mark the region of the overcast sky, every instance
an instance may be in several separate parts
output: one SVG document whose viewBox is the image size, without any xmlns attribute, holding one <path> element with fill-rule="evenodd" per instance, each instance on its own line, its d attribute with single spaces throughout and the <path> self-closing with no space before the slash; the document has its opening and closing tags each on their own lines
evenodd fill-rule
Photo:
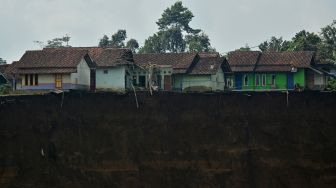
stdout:
<svg viewBox="0 0 336 188">
<path fill-rule="evenodd" d="M 119 29 L 126 29 L 128 37 L 137 39 L 142 46 L 145 39 L 157 31 L 156 22 L 166 8 L 172 5 L 177 0 L 0 0 L 0 57 L 6 60 L 10 63 L 20 58 L 26 50 L 39 49 L 38 45 L 32 42 L 36 40 L 44 41 L 67 34 L 71 36 L 70 46 L 96 46 L 104 34 L 110 36 Z M 233 50 L 246 45 L 255 46 L 272 36 L 281 36 L 285 39 L 290 39 L 297 32 L 303 29 L 313 32 L 319 32 L 321 27 L 325 26 L 336 19 L 336 0 L 183 0 L 183 4 L 191 10 L 195 17 L 191 23 L 192 27 L 202 29 L 210 38 L 212 46 L 222 53 Z"/>
</svg>

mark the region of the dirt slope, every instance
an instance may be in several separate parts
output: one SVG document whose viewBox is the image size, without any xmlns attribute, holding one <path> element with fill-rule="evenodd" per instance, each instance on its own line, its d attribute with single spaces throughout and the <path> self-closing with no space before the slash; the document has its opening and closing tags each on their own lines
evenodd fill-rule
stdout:
<svg viewBox="0 0 336 188">
<path fill-rule="evenodd" d="M 150 187 L 186 187 L 271 188 L 303 187 L 307 188 L 320 187 L 336 187 L 336 93 L 294 93 L 289 95 L 288 102 L 285 93 L 223 94 L 181 94 L 163 93 L 150 96 L 146 93 L 138 93 L 140 108 L 137 110 L 133 95 L 95 94 L 79 94 L 66 94 L 62 104 L 60 96 L 33 96 L 0 98 L 0 188 L 38 188 L 47 187 L 51 188 Z"/>
</svg>

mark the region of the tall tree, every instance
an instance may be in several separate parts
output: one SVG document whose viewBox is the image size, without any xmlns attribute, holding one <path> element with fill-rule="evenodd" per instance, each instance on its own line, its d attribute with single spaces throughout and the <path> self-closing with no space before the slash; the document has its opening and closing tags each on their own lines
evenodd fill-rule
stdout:
<svg viewBox="0 0 336 188">
<path fill-rule="evenodd" d="M 179 28 L 179 29 L 187 32 L 188 33 L 198 33 L 201 31 L 190 28 L 189 24 L 194 16 L 193 14 L 188 8 L 184 7 L 181 1 L 178 1 L 173 5 L 169 8 L 166 9 L 163 13 L 160 19 L 156 22 L 159 27 L 159 30 L 168 30 L 172 28 Z"/>
<path fill-rule="evenodd" d="M 173 5 L 165 10 L 164 11 L 160 19 L 156 22 L 158 26 L 159 30 L 157 33 L 150 37 L 146 40 L 144 46 L 141 48 L 140 53 L 146 53 L 177 52 L 184 52 L 186 49 L 190 51 L 206 51 L 212 49 L 210 45 L 210 41 L 207 35 L 203 34 L 198 34 L 202 31 L 199 29 L 195 29 L 191 28 L 189 24 L 194 16 L 188 8 L 184 7 L 180 0 Z"/>
<path fill-rule="evenodd" d="M 112 47 L 117 47 L 121 48 L 125 47 L 124 41 L 126 40 L 127 36 L 126 30 L 120 29 L 122 30 L 118 30 L 117 33 L 116 33 L 111 36 L 111 41 L 110 43 Z"/>
<path fill-rule="evenodd" d="M 133 53 L 137 53 L 136 52 L 139 47 L 139 42 L 138 44 L 137 40 L 133 39 L 131 39 L 126 43 L 126 47 L 132 50 Z"/>
<path fill-rule="evenodd" d="M 3 64 L 7 64 L 6 60 L 5 60 L 1 58 L 0 59 L 0 65 Z"/>
</svg>

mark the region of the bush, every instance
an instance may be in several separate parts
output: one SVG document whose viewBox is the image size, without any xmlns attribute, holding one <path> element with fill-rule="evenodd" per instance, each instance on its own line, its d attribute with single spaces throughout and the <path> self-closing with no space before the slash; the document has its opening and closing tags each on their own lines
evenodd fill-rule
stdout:
<svg viewBox="0 0 336 188">
<path fill-rule="evenodd" d="M 11 91 L 11 85 L 9 84 L 4 84 L 0 85 L 0 95 L 5 95 L 10 93 Z"/>
<path fill-rule="evenodd" d="M 333 79 L 329 80 L 327 88 L 327 90 L 336 91 L 336 79 L 335 78 L 331 78 Z"/>
</svg>

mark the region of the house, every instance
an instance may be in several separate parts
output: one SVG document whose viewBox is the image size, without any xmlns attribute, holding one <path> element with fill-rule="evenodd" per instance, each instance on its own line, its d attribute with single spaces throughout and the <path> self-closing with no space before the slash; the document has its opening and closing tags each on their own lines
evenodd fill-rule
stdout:
<svg viewBox="0 0 336 188">
<path fill-rule="evenodd" d="M 75 89 L 83 89 L 88 90 L 94 86 L 94 79 L 91 73 L 95 66 L 87 51 L 89 50 L 78 50 L 68 48 L 66 49 L 47 49 L 32 51 L 26 51 L 19 61 L 15 63 L 10 72 L 15 79 L 15 88 L 19 90 L 47 90 L 60 89 L 64 90 Z"/>
<path fill-rule="evenodd" d="M 181 80 L 182 82 L 182 75 L 186 73 L 193 62 L 197 60 L 197 53 L 163 53 L 159 54 L 134 54 L 134 61 L 138 68 L 134 72 L 134 83 L 138 86 L 148 88 L 149 84 L 149 76 L 148 76 L 150 68 L 154 68 L 152 77 L 156 78 L 156 80 L 151 80 L 159 84 L 159 89 L 168 91 L 175 90 L 182 90 Z"/>
<path fill-rule="evenodd" d="M 96 89 L 100 90 L 121 91 L 131 90 L 132 74 L 134 68 L 133 57 L 132 51 L 128 49 L 106 48 L 90 48 L 89 53 L 93 60 L 96 66 Z"/>
<path fill-rule="evenodd" d="M 11 73 L 16 79 L 16 89 L 31 90 L 45 90 L 60 89 L 67 90 L 71 89 L 98 90 L 102 90 L 125 91 L 126 89 L 131 87 L 128 80 L 131 80 L 131 76 L 128 69 L 132 68 L 133 62 L 132 52 L 127 49 L 104 48 L 96 47 L 68 47 L 64 48 L 44 48 L 43 50 L 27 51 L 15 65 Z"/>
<path fill-rule="evenodd" d="M 182 87 L 183 91 L 223 91 L 225 87 L 224 72 L 224 59 L 222 59 L 218 53 L 198 53 L 198 59 L 182 77 Z"/>
<path fill-rule="evenodd" d="M 228 63 L 233 74 L 234 87 L 231 90 L 246 91 L 259 91 L 282 90 L 301 90 L 305 89 L 318 90 L 325 89 L 327 84 L 328 75 L 324 72 L 315 67 L 314 52 L 307 51 L 291 52 L 270 52 L 248 51 L 235 51 L 228 54 Z"/>
<path fill-rule="evenodd" d="M 134 71 L 133 78 L 135 85 L 148 88 L 149 79 L 158 85 L 159 89 L 170 91 L 170 90 L 187 92 L 188 91 L 209 91 L 224 90 L 225 85 L 222 64 L 224 60 L 220 58 L 219 53 L 164 53 L 160 54 L 135 54 L 134 57 L 135 64 L 138 66 L 137 71 Z M 148 74 L 148 70 L 152 70 L 149 68 L 153 68 L 152 74 Z"/>
</svg>

